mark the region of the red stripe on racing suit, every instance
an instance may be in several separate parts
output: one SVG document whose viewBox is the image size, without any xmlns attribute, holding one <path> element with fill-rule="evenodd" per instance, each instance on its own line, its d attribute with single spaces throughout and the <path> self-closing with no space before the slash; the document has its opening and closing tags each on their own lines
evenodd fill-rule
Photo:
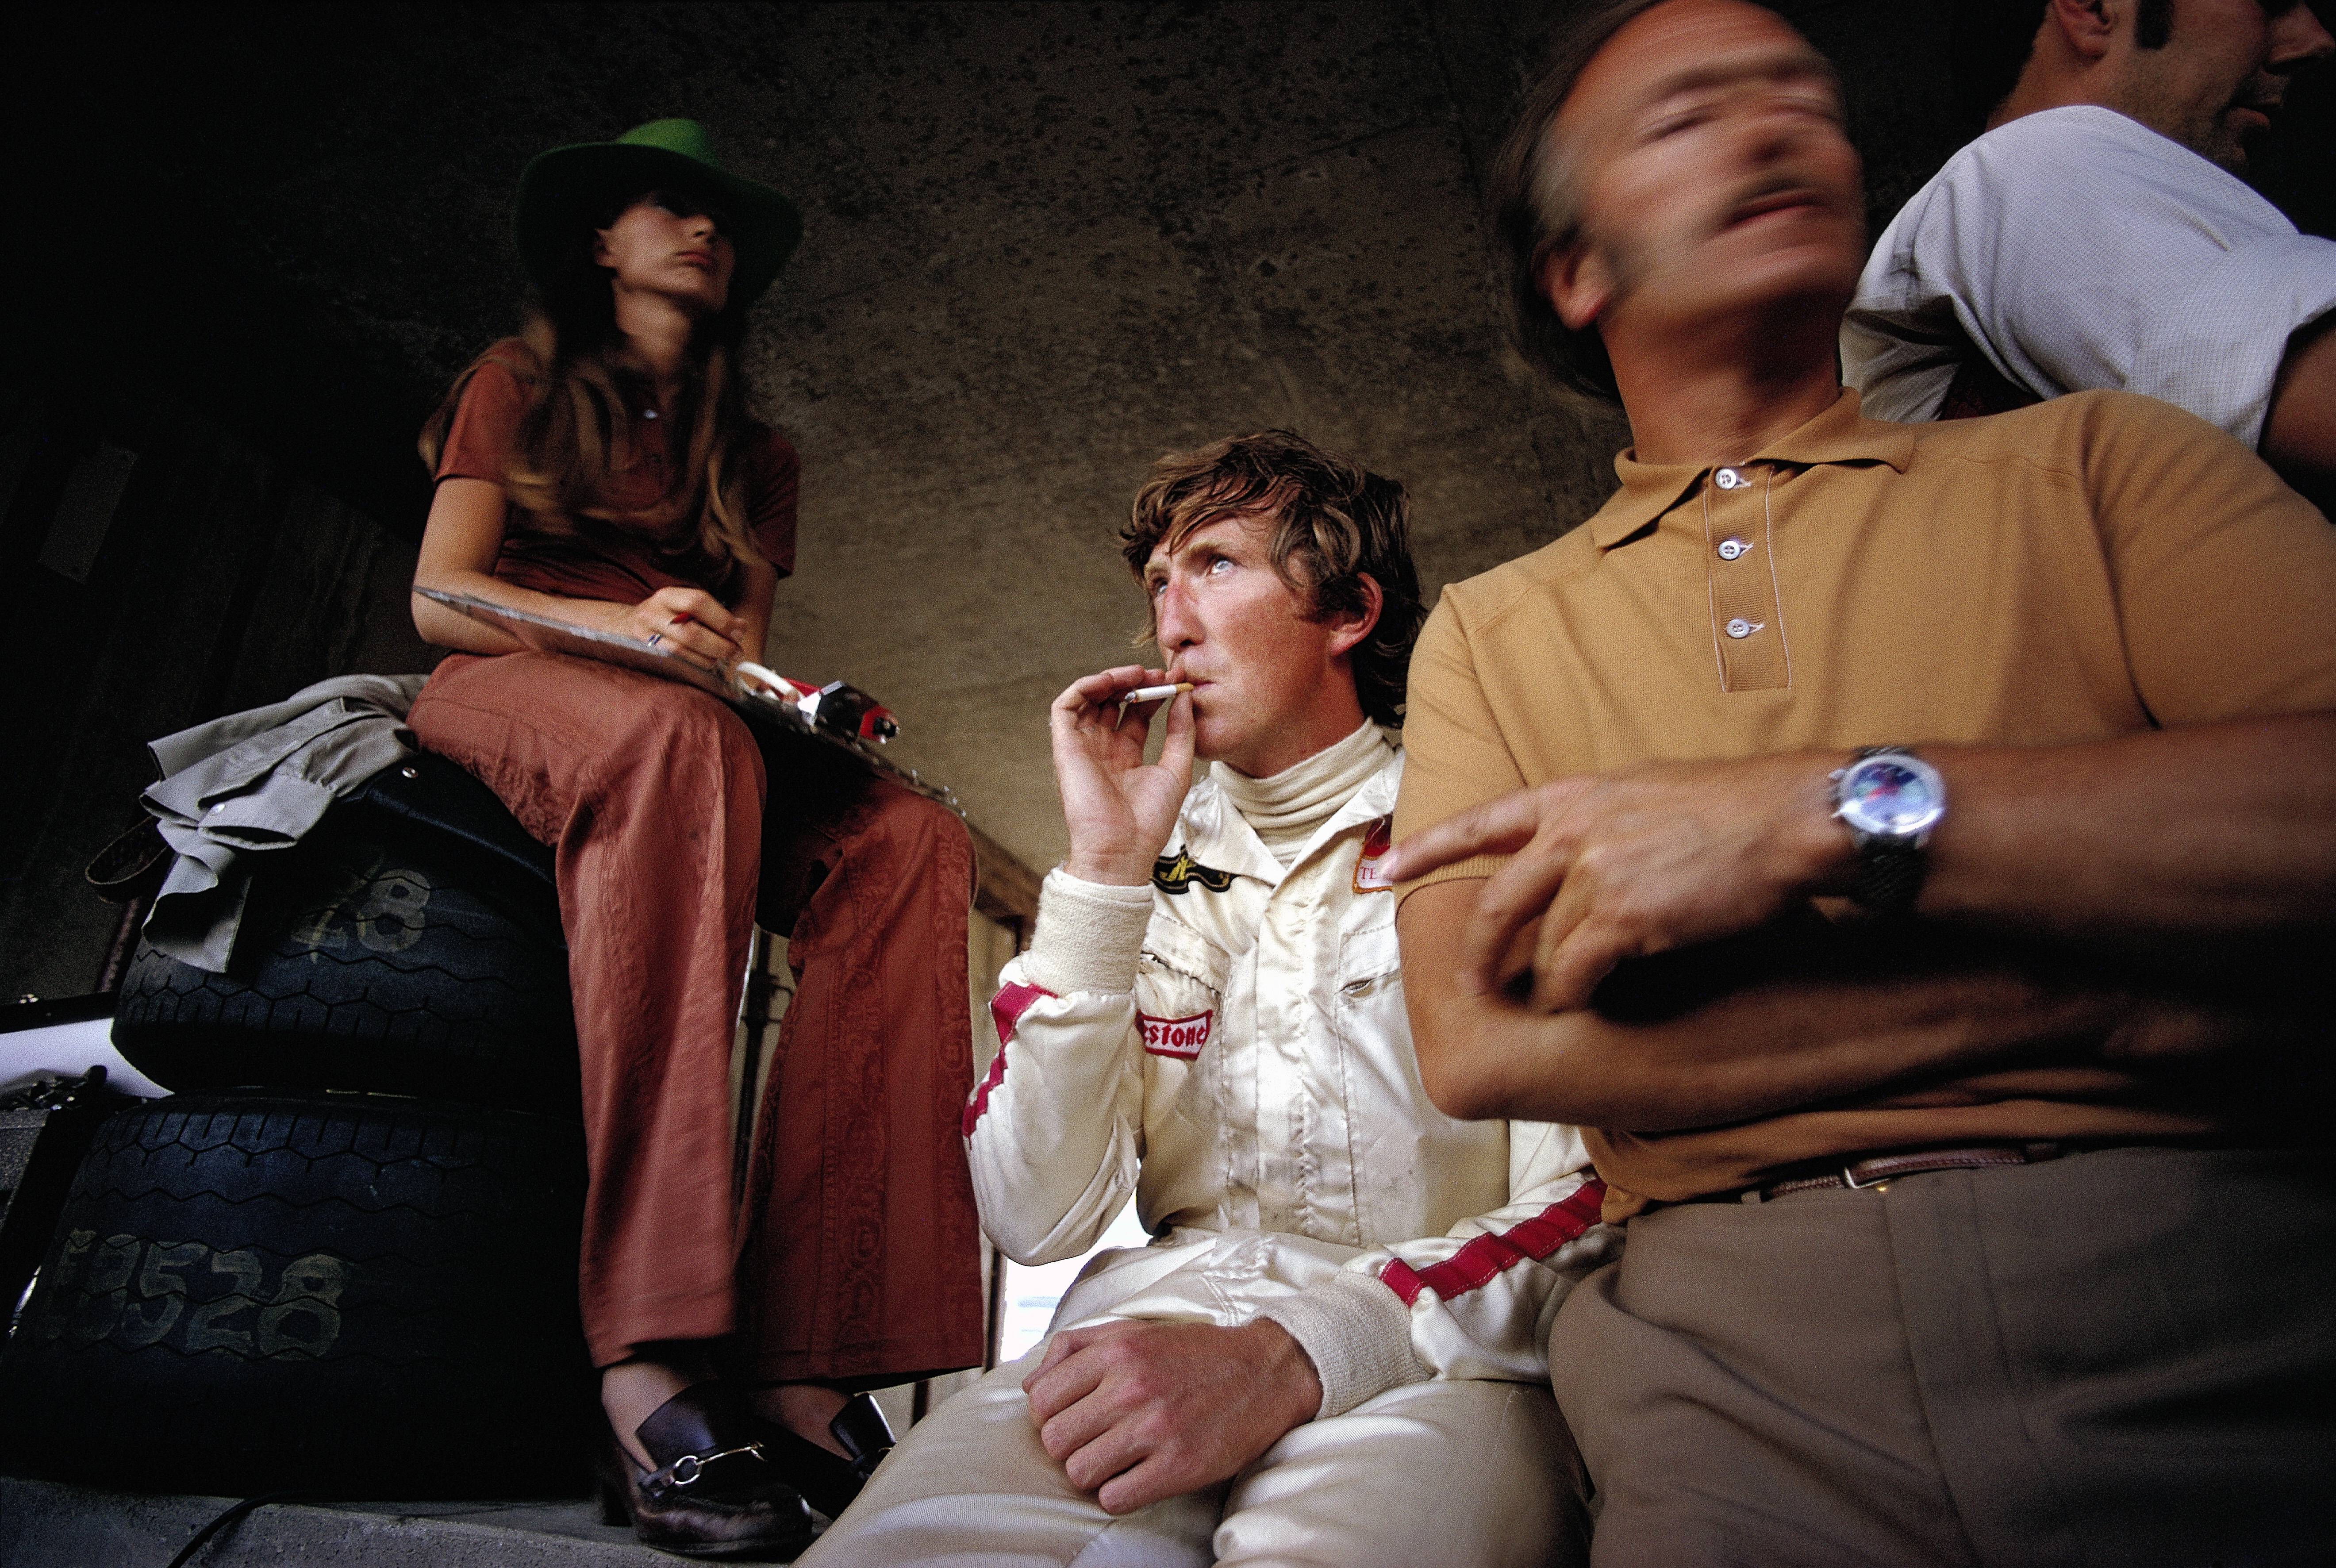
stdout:
<svg viewBox="0 0 2336 1568">
<path fill-rule="evenodd" d="M 988 1107 L 992 1091 L 1002 1082 L 1006 1073 L 1008 1040 L 1022 1014 L 1039 998 L 1055 994 L 1027 982 L 1005 985 L 992 998 L 988 1008 L 999 1038 L 999 1048 L 985 1077 L 973 1093 L 961 1119 L 961 1134 L 969 1138 Z"/>
<path fill-rule="evenodd" d="M 1579 1237 L 1599 1222 L 1605 1186 L 1593 1176 L 1565 1199 L 1548 1206 L 1540 1213 L 1498 1234 L 1487 1233 L 1472 1239 L 1455 1255 L 1418 1272 L 1398 1258 L 1387 1262 L 1378 1278 L 1409 1307 L 1426 1289 L 1447 1302 L 1485 1284 L 1517 1261 L 1545 1259 L 1567 1242 Z"/>
</svg>

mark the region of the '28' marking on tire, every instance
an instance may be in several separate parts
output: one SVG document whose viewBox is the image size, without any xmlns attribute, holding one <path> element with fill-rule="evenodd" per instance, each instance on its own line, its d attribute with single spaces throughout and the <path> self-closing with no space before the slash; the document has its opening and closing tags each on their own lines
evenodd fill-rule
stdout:
<svg viewBox="0 0 2336 1568">
<path fill-rule="evenodd" d="M 302 916 L 294 932 L 295 942 L 307 950 L 312 962 L 321 950 L 340 950 L 347 944 L 340 928 L 346 926 L 362 947 L 381 953 L 401 952 L 420 940 L 426 922 L 424 911 L 435 889 L 420 871 L 393 867 L 377 855 L 363 870 L 350 872 L 332 886 L 326 901 Z"/>
</svg>

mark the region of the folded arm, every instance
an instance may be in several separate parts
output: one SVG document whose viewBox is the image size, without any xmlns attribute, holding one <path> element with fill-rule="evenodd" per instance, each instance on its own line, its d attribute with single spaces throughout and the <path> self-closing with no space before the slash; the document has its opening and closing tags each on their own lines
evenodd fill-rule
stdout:
<svg viewBox="0 0 2336 1568">
<path fill-rule="evenodd" d="M 2101 991 L 2058 989 L 2014 969 L 1893 979 L 1866 986 L 1834 978 L 1750 984 L 1676 1020 L 1622 1025 L 1589 1008 L 1591 994 L 1620 961 L 1750 932 L 1850 885 L 1855 846 L 1831 813 L 1829 775 L 1848 755 L 1809 753 L 1556 781 L 1456 814 L 1397 846 L 1391 874 L 1409 880 L 1483 853 L 1513 857 L 1490 877 L 1412 890 L 1399 920 L 1414 1032 L 1429 1091 L 1454 1114 L 1518 1115 L 1648 1131 L 1742 1118 L 2071 1039 L 2110 1020 L 2117 1001 Z M 2156 959 L 2322 930 L 2336 920 L 2336 716 L 2309 716 L 2213 724 L 2057 748 L 1923 748 L 1947 780 L 1948 817 L 1934 837 L 1917 913 L 1943 922 Z"/>
<path fill-rule="evenodd" d="M 2301 328 L 2291 337 L 2276 376 L 2259 452 L 2288 482 L 2325 513 L 2336 508 L 2336 311 Z"/>
</svg>

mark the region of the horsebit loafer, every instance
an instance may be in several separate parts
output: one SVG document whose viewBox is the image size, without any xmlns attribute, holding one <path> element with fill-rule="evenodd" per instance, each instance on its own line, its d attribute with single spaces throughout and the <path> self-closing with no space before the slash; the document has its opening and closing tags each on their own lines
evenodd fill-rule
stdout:
<svg viewBox="0 0 2336 1568">
<path fill-rule="evenodd" d="M 599 1466 L 603 1521 L 612 1524 L 629 1521 L 639 1541 L 666 1551 L 703 1558 L 792 1557 L 809 1543 L 813 1530 L 811 1510 L 802 1495 L 783 1476 L 768 1454 L 766 1437 L 735 1390 L 715 1381 L 684 1388 L 639 1424 L 635 1434 L 655 1466 L 645 1471 L 609 1431 Z"/>
</svg>

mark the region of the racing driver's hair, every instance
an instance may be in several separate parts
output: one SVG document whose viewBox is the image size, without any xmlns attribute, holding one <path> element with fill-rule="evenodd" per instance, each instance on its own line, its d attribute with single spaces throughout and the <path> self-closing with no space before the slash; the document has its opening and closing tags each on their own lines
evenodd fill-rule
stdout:
<svg viewBox="0 0 2336 1568">
<path fill-rule="evenodd" d="M 1226 516 L 1254 515 L 1274 519 L 1270 559 L 1281 579 L 1309 604 L 1313 618 L 1359 613 L 1368 602 L 1360 583 L 1367 576 L 1379 586 L 1382 606 L 1373 629 L 1349 654 L 1360 705 L 1368 718 L 1388 726 L 1400 725 L 1410 653 L 1425 614 L 1408 540 L 1407 501 L 1401 484 L 1324 451 L 1291 432 L 1272 429 L 1162 456 L 1134 502 L 1130 522 L 1122 531 L 1123 554 L 1140 579 L 1155 548 L 1173 550 L 1194 531 Z"/>
</svg>

